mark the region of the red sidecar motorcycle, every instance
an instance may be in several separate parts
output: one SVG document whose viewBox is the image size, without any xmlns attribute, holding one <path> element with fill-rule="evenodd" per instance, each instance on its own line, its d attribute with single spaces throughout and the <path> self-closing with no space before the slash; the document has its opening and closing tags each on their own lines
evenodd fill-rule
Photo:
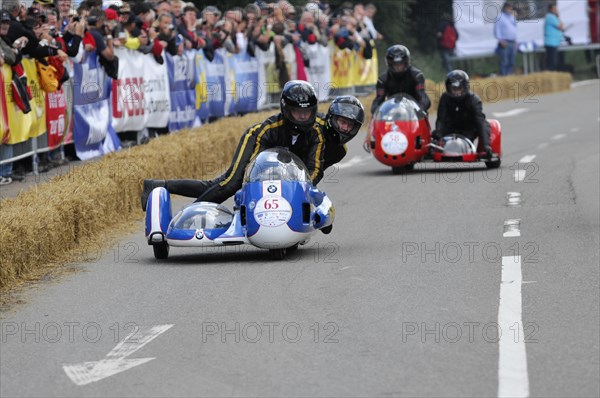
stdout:
<svg viewBox="0 0 600 398">
<path fill-rule="evenodd" d="M 415 164 L 419 162 L 474 162 L 483 161 L 488 168 L 500 168 L 502 154 L 501 143 L 501 127 L 499 121 L 492 119 L 488 119 L 490 126 L 490 143 L 493 153 L 491 158 L 486 157 L 480 142 L 477 146 L 466 137 L 456 134 L 446 136 L 436 142 L 432 142 L 430 125 L 426 115 L 415 100 L 411 96 L 399 94 L 382 103 L 374 115 L 369 127 L 364 147 L 369 152 L 380 162 L 391 167 L 394 174 L 399 174 L 413 169 Z"/>
</svg>

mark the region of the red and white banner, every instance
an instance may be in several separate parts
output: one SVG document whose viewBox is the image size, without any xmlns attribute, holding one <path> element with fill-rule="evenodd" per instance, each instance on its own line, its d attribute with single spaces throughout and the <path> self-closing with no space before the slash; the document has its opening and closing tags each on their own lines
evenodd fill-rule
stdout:
<svg viewBox="0 0 600 398">
<path fill-rule="evenodd" d="M 9 129 L 7 109 L 7 103 L 5 95 L 4 72 L 8 75 L 10 72 L 8 65 L 4 64 L 0 69 L 0 99 L 2 99 L 0 106 L 0 144 L 8 144 L 9 134 Z"/>
<path fill-rule="evenodd" d="M 116 49 L 115 53 L 119 58 L 119 64 L 118 79 L 112 80 L 111 104 L 112 124 L 116 132 L 129 131 L 139 131 L 146 127 L 165 127 L 168 123 L 170 108 L 169 83 L 166 64 L 159 65 L 151 55 L 125 49 Z"/>
<path fill-rule="evenodd" d="M 67 103 L 65 93 L 62 88 L 61 89 L 51 93 L 47 93 L 46 98 L 46 124 L 48 136 L 48 146 L 53 149 L 60 145 L 64 140 L 66 125 Z"/>
</svg>

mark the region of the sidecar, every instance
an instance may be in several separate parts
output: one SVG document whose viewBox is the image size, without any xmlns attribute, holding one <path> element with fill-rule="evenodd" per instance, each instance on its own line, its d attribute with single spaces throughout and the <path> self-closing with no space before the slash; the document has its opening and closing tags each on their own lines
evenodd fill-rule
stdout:
<svg viewBox="0 0 600 398">
<path fill-rule="evenodd" d="M 373 156 L 384 165 L 390 166 L 395 174 L 412 169 L 416 163 L 421 161 L 428 154 L 431 137 L 431 128 L 426 114 L 411 96 L 399 94 L 385 101 L 376 111 L 369 127 L 368 140 L 369 149 Z"/>
<path fill-rule="evenodd" d="M 502 154 L 501 141 L 501 126 L 497 120 L 489 119 L 490 129 L 490 143 L 493 153 L 492 158 L 487 158 L 481 144 L 476 145 L 465 136 L 458 134 L 452 134 L 434 142 L 431 136 L 431 128 L 426 114 L 412 97 L 404 94 L 398 94 L 385 101 L 376 111 L 370 124 L 365 147 L 377 160 L 383 164 L 391 167 L 394 174 L 399 174 L 413 169 L 415 164 L 419 162 L 476 162 L 483 161 L 489 169 L 500 167 Z"/>
<path fill-rule="evenodd" d="M 186 206 L 172 217 L 172 204 L 169 192 L 164 188 L 155 188 L 148 199 L 145 234 L 149 245 L 153 246 L 155 258 L 168 259 L 170 247 L 200 247 L 250 244 L 258 248 L 268 249 L 272 259 L 282 259 L 288 249 L 297 248 L 299 244 L 306 244 L 317 231 L 330 232 L 334 219 L 334 208 L 328 196 L 314 187 L 310 181 L 308 170 L 300 159 L 285 148 L 276 148 L 261 152 L 247 166 L 242 187 L 236 194 L 234 210 L 230 211 L 225 205 L 207 202 L 197 202 Z"/>
</svg>

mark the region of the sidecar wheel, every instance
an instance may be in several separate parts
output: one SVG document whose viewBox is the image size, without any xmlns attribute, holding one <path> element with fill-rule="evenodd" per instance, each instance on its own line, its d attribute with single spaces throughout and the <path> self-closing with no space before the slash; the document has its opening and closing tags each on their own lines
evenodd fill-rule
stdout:
<svg viewBox="0 0 600 398">
<path fill-rule="evenodd" d="M 163 259 L 167 259 L 169 254 L 169 245 L 165 242 L 153 245 L 153 249 L 155 258 L 163 260 Z"/>
<path fill-rule="evenodd" d="M 269 251 L 270 259 L 273 260 L 282 260 L 285 258 L 286 254 L 286 249 L 270 249 Z"/>
</svg>

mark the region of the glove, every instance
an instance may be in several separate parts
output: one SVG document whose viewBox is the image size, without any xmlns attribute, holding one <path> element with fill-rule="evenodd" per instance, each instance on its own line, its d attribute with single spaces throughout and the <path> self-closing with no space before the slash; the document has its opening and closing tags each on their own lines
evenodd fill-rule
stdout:
<svg viewBox="0 0 600 398">
<path fill-rule="evenodd" d="M 437 140 L 439 140 L 441 138 L 440 134 L 437 130 L 433 130 L 431 134 L 432 139 Z"/>
</svg>

